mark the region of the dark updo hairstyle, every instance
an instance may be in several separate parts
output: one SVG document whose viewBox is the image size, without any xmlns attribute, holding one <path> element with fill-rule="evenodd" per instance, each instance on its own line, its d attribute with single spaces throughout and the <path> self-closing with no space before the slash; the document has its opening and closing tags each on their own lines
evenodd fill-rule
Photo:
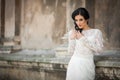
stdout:
<svg viewBox="0 0 120 80">
<path fill-rule="evenodd" d="M 72 19 L 75 21 L 75 16 L 79 15 L 83 16 L 85 20 L 89 19 L 90 17 L 88 11 L 84 8 L 80 8 L 76 9 L 75 11 L 73 11 L 72 15 Z M 74 22 L 75 26 L 75 29 L 78 31 L 82 32 L 82 29 L 79 28 L 75 22 Z"/>
<path fill-rule="evenodd" d="M 80 15 L 84 17 L 85 19 L 86 20 L 90 18 L 88 11 L 84 8 L 79 8 L 75 10 L 72 14 L 72 19 L 75 20 L 75 16 Z"/>
</svg>

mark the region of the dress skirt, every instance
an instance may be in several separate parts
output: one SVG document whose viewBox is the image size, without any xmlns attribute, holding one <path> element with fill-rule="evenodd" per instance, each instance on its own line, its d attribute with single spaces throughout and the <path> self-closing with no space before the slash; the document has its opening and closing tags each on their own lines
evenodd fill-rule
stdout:
<svg viewBox="0 0 120 80">
<path fill-rule="evenodd" d="M 68 65 L 66 77 L 66 80 L 94 80 L 95 76 L 95 67 L 93 57 L 93 55 L 80 55 L 82 56 L 78 55 L 80 56 L 73 55 L 71 58 L 71 59 Z"/>
</svg>

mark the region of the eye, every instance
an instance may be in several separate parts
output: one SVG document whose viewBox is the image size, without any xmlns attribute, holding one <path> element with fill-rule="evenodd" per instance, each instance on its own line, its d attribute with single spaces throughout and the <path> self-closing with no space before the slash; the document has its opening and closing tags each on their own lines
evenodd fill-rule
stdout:
<svg viewBox="0 0 120 80">
<path fill-rule="evenodd" d="M 83 19 L 79 19 L 79 21 L 83 21 Z"/>
</svg>

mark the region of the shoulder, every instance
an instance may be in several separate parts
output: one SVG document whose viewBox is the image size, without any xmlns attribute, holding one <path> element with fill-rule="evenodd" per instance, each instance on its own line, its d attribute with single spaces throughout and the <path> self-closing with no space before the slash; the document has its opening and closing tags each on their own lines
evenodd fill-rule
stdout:
<svg viewBox="0 0 120 80">
<path fill-rule="evenodd" d="M 99 33 L 102 34 L 101 30 L 99 29 L 93 29 L 95 33 Z"/>
<path fill-rule="evenodd" d="M 97 32 L 100 32 L 102 30 L 98 29 L 90 29 L 95 31 Z"/>
<path fill-rule="evenodd" d="M 102 31 L 99 29 L 95 29 L 95 35 L 98 36 L 102 36 Z"/>
</svg>

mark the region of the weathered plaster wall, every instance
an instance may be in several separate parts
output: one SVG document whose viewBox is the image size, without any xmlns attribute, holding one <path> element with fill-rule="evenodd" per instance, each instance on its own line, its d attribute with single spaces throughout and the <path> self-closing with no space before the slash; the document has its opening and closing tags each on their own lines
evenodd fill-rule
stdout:
<svg viewBox="0 0 120 80">
<path fill-rule="evenodd" d="M 1 15 L 0 17 L 0 38 L 1 36 Z M 0 7 L 0 16 L 1 14 L 1 5 Z M 1 4 L 1 0 L 0 1 L 0 6 Z"/>
<path fill-rule="evenodd" d="M 24 25 L 21 30 L 22 30 L 21 36 L 22 38 L 22 48 L 35 49 L 47 49 L 52 48 L 56 46 L 61 43 L 61 38 L 64 34 L 66 30 L 66 24 L 65 26 L 66 20 L 66 1 L 64 0 L 25 0 L 24 3 Z"/>
<path fill-rule="evenodd" d="M 120 31 L 120 24 L 119 22 L 120 18 L 119 13 L 120 15 L 120 0 L 113 0 L 115 1 L 109 0 L 96 0 L 95 3 L 95 26 L 96 28 L 100 28 L 103 32 L 103 34 L 105 38 L 105 44 L 107 48 L 112 49 L 116 49 L 118 48 L 119 50 L 120 46 L 120 39 L 119 35 Z"/>
<path fill-rule="evenodd" d="M 112 48 L 119 49 L 120 47 L 120 40 L 118 32 L 119 34 L 120 32 L 120 25 L 119 21 L 120 17 L 119 15 L 120 11 L 119 9 L 120 5 L 120 1 L 119 0 L 115 0 L 111 2 L 110 0 L 87 0 L 46 0 L 22 0 L 22 10 L 21 15 L 22 13 L 21 32 L 21 44 L 23 49 L 49 49 L 54 48 L 61 44 L 62 43 L 61 38 L 62 36 L 63 38 L 64 34 L 72 28 L 74 28 L 73 20 L 71 18 L 71 14 L 73 11 L 74 10 L 79 7 L 86 7 L 89 12 L 90 12 L 90 16 L 89 25 L 92 27 L 99 28 L 103 33 L 103 34 L 105 41 L 105 47 L 109 49 L 114 49 Z"/>
</svg>

